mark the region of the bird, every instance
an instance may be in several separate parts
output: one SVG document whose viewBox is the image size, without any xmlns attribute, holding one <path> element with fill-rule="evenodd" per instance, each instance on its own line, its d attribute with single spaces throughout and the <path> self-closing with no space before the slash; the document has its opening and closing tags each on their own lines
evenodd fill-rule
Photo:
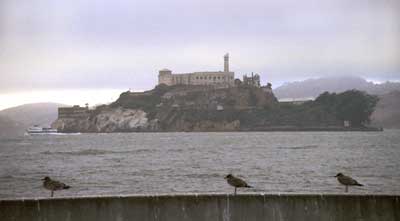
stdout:
<svg viewBox="0 0 400 221">
<path fill-rule="evenodd" d="M 348 192 L 348 186 L 363 186 L 363 185 L 359 183 L 355 180 L 352 178 L 341 173 L 339 173 L 335 176 L 340 184 L 345 185 L 345 192 Z"/>
<path fill-rule="evenodd" d="M 234 191 L 234 193 L 236 196 L 237 188 L 252 188 L 252 186 L 250 186 L 243 180 L 239 178 L 232 175 L 233 174 L 228 174 L 225 178 L 227 181 L 227 183 L 235 188 Z"/>
<path fill-rule="evenodd" d="M 42 179 L 43 181 L 43 187 L 46 189 L 51 191 L 51 197 L 53 197 L 54 193 L 54 191 L 66 189 L 68 189 L 71 187 L 61 182 L 54 180 L 47 176 Z"/>
</svg>

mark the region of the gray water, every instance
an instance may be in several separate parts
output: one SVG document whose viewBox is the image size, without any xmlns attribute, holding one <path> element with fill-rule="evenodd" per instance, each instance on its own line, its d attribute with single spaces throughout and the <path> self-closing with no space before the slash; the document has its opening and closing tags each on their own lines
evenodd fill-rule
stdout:
<svg viewBox="0 0 400 221">
<path fill-rule="evenodd" d="M 0 140 L 0 198 L 18 198 L 47 197 L 50 193 L 43 188 L 41 179 L 46 175 L 66 183 L 73 188 L 56 192 L 55 196 L 73 196 L 175 193 L 191 192 L 227 193 L 233 191 L 223 178 L 226 174 L 231 173 L 245 179 L 254 189 L 239 190 L 245 192 L 290 193 L 342 193 L 344 189 L 333 176 L 339 172 L 350 175 L 366 186 L 350 188 L 350 193 L 365 194 L 400 194 L 400 130 L 387 130 L 383 132 L 285 132 L 213 133 L 135 133 L 25 136 L 20 138 Z"/>
</svg>

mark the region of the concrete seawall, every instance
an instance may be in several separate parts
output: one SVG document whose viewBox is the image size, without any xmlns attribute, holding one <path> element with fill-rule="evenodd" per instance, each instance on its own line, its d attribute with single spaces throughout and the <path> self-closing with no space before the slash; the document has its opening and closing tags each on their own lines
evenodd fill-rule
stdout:
<svg viewBox="0 0 400 221">
<path fill-rule="evenodd" d="M 142 195 L 128 196 L 94 197 L 15 200 L 0 200 L 0 221 L 14 220 L 21 221 L 50 221 L 54 220 L 61 221 L 109 221 L 113 220 L 120 221 L 132 220 L 143 221 L 178 221 L 182 220 L 201 221 L 248 221 L 257 220 L 280 221 L 318 221 L 322 220 L 359 221 L 400 221 L 400 196 L 384 195 L 316 195 L 296 194 L 274 195 L 252 194 L 241 194 L 236 196 L 223 194 L 185 194 L 181 195 L 164 195 L 148 196 Z"/>
</svg>

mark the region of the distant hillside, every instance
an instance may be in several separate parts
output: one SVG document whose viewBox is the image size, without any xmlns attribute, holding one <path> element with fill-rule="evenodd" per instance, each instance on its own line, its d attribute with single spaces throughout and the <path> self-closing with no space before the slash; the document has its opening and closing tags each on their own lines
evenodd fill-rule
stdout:
<svg viewBox="0 0 400 221">
<path fill-rule="evenodd" d="M 3 137 L 8 137 L 17 135 L 22 133 L 20 133 L 22 129 L 20 125 L 16 122 L 4 116 L 0 116 L 0 138 Z"/>
<path fill-rule="evenodd" d="M 393 92 L 379 96 L 380 99 L 375 109 L 375 112 L 372 114 L 371 119 L 372 120 L 371 124 L 375 126 L 382 126 L 385 128 L 400 128 L 400 91 L 393 91 Z"/>
<path fill-rule="evenodd" d="M 15 130 L 19 134 L 23 133 L 26 128 L 35 124 L 45 126 L 49 126 L 53 121 L 57 119 L 57 108 L 66 105 L 55 103 L 34 103 L 32 104 L 27 104 L 7 109 L 0 111 L 0 116 L 2 120 L 0 123 L 0 133 L 15 134 Z M 15 125 L 13 126 L 9 125 Z"/>
<path fill-rule="evenodd" d="M 358 77 L 331 77 L 312 79 L 308 79 L 303 81 L 287 83 L 275 89 L 274 92 L 275 96 L 279 99 L 290 98 L 307 98 L 311 97 L 315 98 L 320 94 L 326 91 L 331 92 L 342 92 L 348 90 L 355 89 L 365 91 L 370 94 L 379 95 L 386 94 L 394 90 L 400 90 L 400 83 L 394 82 L 388 82 L 380 84 L 376 84 L 369 82 L 362 78 Z"/>
</svg>

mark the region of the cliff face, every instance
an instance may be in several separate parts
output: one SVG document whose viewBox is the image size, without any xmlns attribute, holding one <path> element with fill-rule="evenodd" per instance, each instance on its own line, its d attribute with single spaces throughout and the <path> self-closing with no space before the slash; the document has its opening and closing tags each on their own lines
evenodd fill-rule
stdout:
<svg viewBox="0 0 400 221">
<path fill-rule="evenodd" d="M 58 118 L 56 121 L 51 124 L 52 129 L 53 128 L 57 128 L 59 132 L 92 132 L 90 131 L 89 130 L 89 120 L 85 118 Z"/>
<path fill-rule="evenodd" d="M 147 113 L 141 110 L 132 109 L 116 108 L 107 108 L 101 110 L 96 113 L 92 113 L 89 117 L 85 118 L 62 118 L 58 119 L 54 122 L 52 126 L 63 132 L 113 132 L 136 131 L 148 131 L 157 130 L 157 121 L 150 121 L 147 117 Z"/>
<path fill-rule="evenodd" d="M 273 94 L 269 91 L 265 91 L 261 88 L 249 87 L 214 88 L 206 86 L 170 86 L 161 85 L 152 90 L 141 93 L 124 92 L 120 95 L 119 99 L 110 105 L 104 105 L 90 111 L 87 117 L 83 118 L 60 118 L 55 121 L 52 126 L 63 132 L 117 132 L 140 131 L 236 131 L 241 129 L 241 121 L 237 118 L 237 114 L 244 111 L 269 108 L 275 106 L 277 101 Z"/>
<path fill-rule="evenodd" d="M 138 129 L 143 128 L 148 128 L 149 122 L 145 112 L 141 110 L 133 110 L 118 108 L 116 109 L 112 109 L 105 111 L 103 111 L 96 115 L 91 119 L 93 128 L 96 131 L 106 132 L 121 131 L 126 131 L 134 128 Z"/>
</svg>

